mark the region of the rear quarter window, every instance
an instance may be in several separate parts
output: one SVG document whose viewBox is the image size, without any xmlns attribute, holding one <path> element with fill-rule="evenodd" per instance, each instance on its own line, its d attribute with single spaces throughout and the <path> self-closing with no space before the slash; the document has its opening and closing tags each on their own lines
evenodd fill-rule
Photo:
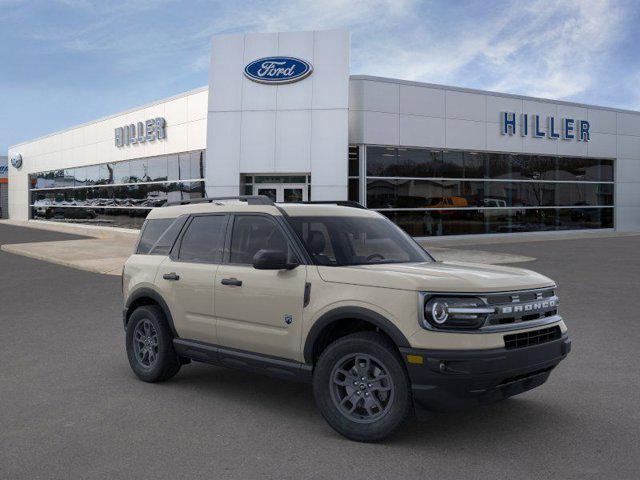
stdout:
<svg viewBox="0 0 640 480">
<path fill-rule="evenodd" d="M 148 254 L 152 248 L 169 226 L 173 223 L 175 219 L 171 218 L 165 219 L 153 219 L 145 221 L 145 223 L 142 229 L 136 251 L 136 254 Z"/>
</svg>

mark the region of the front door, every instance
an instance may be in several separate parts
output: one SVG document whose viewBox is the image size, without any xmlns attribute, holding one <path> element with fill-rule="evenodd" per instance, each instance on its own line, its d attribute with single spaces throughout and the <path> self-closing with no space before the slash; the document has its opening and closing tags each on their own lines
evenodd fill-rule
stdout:
<svg viewBox="0 0 640 480">
<path fill-rule="evenodd" d="M 276 183 L 274 184 L 260 184 L 254 185 L 254 195 L 266 195 L 275 202 L 281 203 L 294 202 L 302 202 L 308 200 L 308 190 L 306 184 L 284 183 Z"/>
<path fill-rule="evenodd" d="M 219 345 L 279 357 L 299 360 L 306 271 L 305 264 L 290 270 L 258 270 L 253 267 L 253 256 L 261 249 L 286 251 L 292 260 L 296 256 L 281 226 L 274 219 L 267 216 L 246 214 L 235 216 L 228 257 L 218 268 L 215 283 L 215 307 Z"/>
</svg>

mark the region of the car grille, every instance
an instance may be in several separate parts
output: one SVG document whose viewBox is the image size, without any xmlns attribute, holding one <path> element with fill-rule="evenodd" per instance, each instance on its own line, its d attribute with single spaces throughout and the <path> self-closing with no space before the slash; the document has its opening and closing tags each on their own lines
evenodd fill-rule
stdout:
<svg viewBox="0 0 640 480">
<path fill-rule="evenodd" d="M 486 296 L 486 303 L 496 309 L 495 313 L 490 314 L 485 322 L 485 326 L 496 325 L 503 325 L 536 320 L 557 315 L 558 313 L 558 299 L 555 293 L 554 289 L 541 289 L 531 291 L 507 293 Z"/>
<path fill-rule="evenodd" d="M 561 331 L 558 325 L 552 327 L 531 331 L 507 335 L 504 338 L 506 349 L 512 349 L 526 347 L 545 343 L 561 338 Z"/>
</svg>

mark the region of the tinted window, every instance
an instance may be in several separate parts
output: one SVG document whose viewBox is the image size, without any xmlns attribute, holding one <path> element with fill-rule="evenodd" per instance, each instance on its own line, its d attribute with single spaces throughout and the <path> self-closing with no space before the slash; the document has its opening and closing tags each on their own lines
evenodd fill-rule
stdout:
<svg viewBox="0 0 640 480">
<path fill-rule="evenodd" d="M 288 243 L 284 235 L 279 226 L 272 221 L 264 217 L 258 216 L 239 216 L 235 219 L 232 236 L 231 245 L 230 263 L 245 264 L 252 264 L 254 255 L 261 249 L 288 251 Z"/>
<path fill-rule="evenodd" d="M 151 255 L 169 255 L 170 252 L 188 217 L 185 215 L 174 220 L 171 224 L 160 237 L 153 247 L 150 252 Z"/>
<path fill-rule="evenodd" d="M 137 251 L 138 254 L 147 254 L 151 248 L 164 232 L 174 219 L 153 219 L 148 221 L 147 221 L 142 231 Z"/>
<path fill-rule="evenodd" d="M 179 255 L 180 261 L 189 262 L 198 262 L 217 263 L 221 261 L 224 244 L 225 228 L 228 217 L 221 215 L 213 215 L 209 216 L 200 216 L 194 217 L 182 239 Z"/>
</svg>

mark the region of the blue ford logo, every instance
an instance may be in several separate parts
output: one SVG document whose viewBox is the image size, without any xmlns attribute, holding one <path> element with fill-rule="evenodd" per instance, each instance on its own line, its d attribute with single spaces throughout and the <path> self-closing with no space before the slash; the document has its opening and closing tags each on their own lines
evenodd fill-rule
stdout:
<svg viewBox="0 0 640 480">
<path fill-rule="evenodd" d="M 11 156 L 11 157 L 10 161 L 13 167 L 17 169 L 21 168 L 23 162 L 21 154 L 17 153 L 16 153 Z"/>
<path fill-rule="evenodd" d="M 270 84 L 282 84 L 294 82 L 304 79 L 311 74 L 313 69 L 310 63 L 300 59 L 291 57 L 268 57 L 255 60 L 247 65 L 244 70 L 245 74 L 250 80 L 261 83 Z"/>
</svg>

